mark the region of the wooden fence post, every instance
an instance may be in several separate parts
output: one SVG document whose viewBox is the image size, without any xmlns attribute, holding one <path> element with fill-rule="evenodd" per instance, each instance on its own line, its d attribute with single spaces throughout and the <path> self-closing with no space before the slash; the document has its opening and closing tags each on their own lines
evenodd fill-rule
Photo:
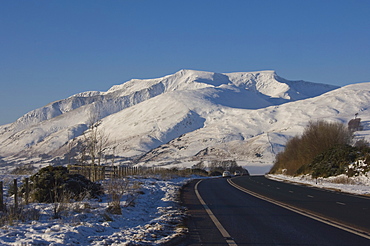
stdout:
<svg viewBox="0 0 370 246">
<path fill-rule="evenodd" d="M 86 167 L 88 174 L 88 179 L 92 180 L 91 171 L 92 170 Z"/>
<path fill-rule="evenodd" d="M 16 211 L 18 207 L 18 192 L 17 179 L 14 179 L 13 181 L 14 189 L 14 193 L 15 191 L 14 196 L 14 207 Z"/>
<path fill-rule="evenodd" d="M 3 203 L 3 181 L 0 181 L 0 211 L 3 211 L 4 210 Z"/>
<path fill-rule="evenodd" d="M 25 202 L 27 206 L 29 203 L 29 190 L 30 192 L 29 185 L 29 178 L 25 178 Z"/>
</svg>

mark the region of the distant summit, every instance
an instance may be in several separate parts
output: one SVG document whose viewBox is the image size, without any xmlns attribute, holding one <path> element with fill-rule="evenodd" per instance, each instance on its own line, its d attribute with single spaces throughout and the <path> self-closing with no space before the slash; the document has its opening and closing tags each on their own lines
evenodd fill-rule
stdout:
<svg viewBox="0 0 370 246">
<path fill-rule="evenodd" d="M 362 118 L 370 102 L 369 87 L 367 83 L 341 88 L 329 85 L 302 81 L 290 81 L 280 77 L 273 71 L 218 73 L 190 70 L 181 70 L 173 74 L 153 79 L 134 79 L 112 87 L 106 92 L 92 91 L 79 93 L 68 98 L 53 102 L 27 113 L 12 124 L 0 126 L 0 157 L 7 163 L 19 163 L 60 161 L 65 163 L 68 151 L 74 148 L 74 144 L 82 140 L 92 123 L 99 123 L 99 130 L 108 138 L 105 148 L 118 161 L 175 162 L 220 159 L 231 159 L 241 161 L 255 162 L 271 165 L 275 155 L 284 147 L 286 139 L 299 133 L 309 120 L 321 118 L 346 122 L 355 113 L 359 113 Z"/>
</svg>

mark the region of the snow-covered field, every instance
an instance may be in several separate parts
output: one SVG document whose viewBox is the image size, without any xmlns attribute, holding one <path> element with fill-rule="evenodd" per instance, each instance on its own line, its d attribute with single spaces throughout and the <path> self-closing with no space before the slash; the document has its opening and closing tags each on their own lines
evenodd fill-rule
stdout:
<svg viewBox="0 0 370 246">
<path fill-rule="evenodd" d="M 128 194 L 124 195 L 121 200 L 122 215 L 115 215 L 107 212 L 109 197 L 105 195 L 101 201 L 93 200 L 63 204 L 64 208 L 59 219 L 53 219 L 53 209 L 56 204 L 48 204 L 34 203 L 24 207 L 23 211 L 30 214 L 39 211 L 39 218 L 22 221 L 14 221 L 12 225 L 5 225 L 0 228 L 0 245 L 158 245 L 169 240 L 182 233 L 186 230 L 179 225 L 184 215 L 178 202 L 178 194 L 179 188 L 192 178 L 175 178 L 168 180 L 161 180 L 153 178 L 130 178 L 137 184 L 136 198 L 133 205 L 127 206 Z"/>
<path fill-rule="evenodd" d="M 343 192 L 362 195 L 370 195 L 370 179 L 369 175 L 362 175 L 355 177 L 348 177 L 345 175 L 341 175 L 333 177 L 313 179 L 310 175 L 304 175 L 293 177 L 295 176 L 291 176 L 280 174 L 268 174 L 267 177 L 274 180 L 305 184 L 319 188 L 332 189 Z"/>
<path fill-rule="evenodd" d="M 59 219 L 53 219 L 53 211 L 55 204 L 32 203 L 22 208 L 23 212 L 27 215 L 25 221 L 13 221 L 11 225 L 7 223 L 0 227 L 0 245 L 159 245 L 185 233 L 186 229 L 181 224 L 184 214 L 183 208 L 180 207 L 178 197 L 180 187 L 197 176 L 187 177 L 181 177 L 171 178 L 167 180 L 160 179 L 131 177 L 129 182 L 136 183 L 134 194 L 136 199 L 130 199 L 130 193 L 123 194 L 121 200 L 122 215 L 114 215 L 106 211 L 110 200 L 108 195 L 104 195 L 101 201 L 92 200 L 63 204 L 59 204 L 62 208 Z M 370 195 L 370 178 L 364 175 L 348 179 L 345 175 L 323 179 L 312 179 L 309 175 L 296 177 L 284 175 L 267 175 L 268 178 L 287 182 L 304 183 L 316 187 L 333 189 L 355 194 Z M 6 183 L 11 181 L 16 176 L 2 175 L 0 177 Z M 12 197 L 5 196 L 5 203 L 12 204 Z M 339 181 L 347 184 L 335 183 Z M 129 205 L 129 201 L 135 201 Z"/>
</svg>

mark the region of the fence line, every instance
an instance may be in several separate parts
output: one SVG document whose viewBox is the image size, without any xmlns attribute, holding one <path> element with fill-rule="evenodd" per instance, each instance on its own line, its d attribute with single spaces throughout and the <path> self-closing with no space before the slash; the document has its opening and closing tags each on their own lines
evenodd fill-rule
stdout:
<svg viewBox="0 0 370 246">
<path fill-rule="evenodd" d="M 164 174 L 172 174 L 183 176 L 194 174 L 204 175 L 205 171 L 201 172 L 197 169 L 188 168 L 184 169 L 177 169 L 175 168 L 171 169 L 154 166 L 150 167 L 140 166 L 116 166 L 78 165 L 67 165 L 70 174 L 79 174 L 83 175 L 87 178 L 94 182 L 96 181 L 113 178 L 123 178 L 129 176 L 135 175 Z"/>
<path fill-rule="evenodd" d="M 113 166 L 71 165 L 67 165 L 70 174 L 80 174 L 84 176 L 94 182 L 96 181 L 113 178 L 122 178 L 133 175 L 163 174 L 177 174 L 181 175 L 200 174 L 205 174 L 196 170 L 198 169 L 189 169 L 179 170 L 175 168 L 173 169 L 168 169 L 160 167 L 124 166 Z M 29 178 L 25 178 L 25 190 L 23 198 L 26 205 L 29 203 L 32 183 L 30 182 Z M 18 184 L 17 179 L 13 179 L 14 199 L 14 208 L 17 209 L 19 201 L 18 192 Z M 4 206 L 3 181 L 0 181 L 0 211 L 3 211 L 7 208 Z M 35 182 L 33 183 L 38 183 L 38 176 L 35 176 Z"/>
<path fill-rule="evenodd" d="M 13 186 L 12 188 L 14 192 L 14 211 L 17 211 L 19 203 L 18 188 L 18 181 L 17 179 L 13 179 Z M 0 181 L 0 211 L 4 211 L 3 212 L 7 209 L 4 203 L 4 194 L 3 185 L 4 185 L 3 181 Z M 30 179 L 26 178 L 25 181 L 25 193 L 24 198 L 26 205 L 28 204 L 29 200 L 29 194 L 30 189 L 28 180 Z"/>
<path fill-rule="evenodd" d="M 121 178 L 132 175 L 152 174 L 163 169 L 156 167 L 152 167 L 130 166 L 99 166 L 93 165 L 95 166 L 89 165 L 68 165 L 69 173 L 74 174 L 79 174 L 83 175 L 89 179 L 94 182 L 95 181 L 112 178 Z"/>
</svg>

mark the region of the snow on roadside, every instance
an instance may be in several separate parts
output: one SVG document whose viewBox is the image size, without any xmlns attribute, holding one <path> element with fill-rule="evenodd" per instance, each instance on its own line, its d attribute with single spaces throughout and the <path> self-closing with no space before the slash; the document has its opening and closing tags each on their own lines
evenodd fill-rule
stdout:
<svg viewBox="0 0 370 246">
<path fill-rule="evenodd" d="M 154 178 L 138 178 L 134 180 L 140 184 L 140 191 L 134 206 L 124 206 L 127 196 L 121 199 L 122 215 L 115 215 L 105 212 L 108 205 L 108 197 L 103 197 L 102 201 L 88 201 L 76 202 L 70 205 L 65 214 L 62 214 L 61 219 L 52 219 L 53 209 L 53 204 L 31 204 L 24 208 L 25 210 L 30 209 L 35 209 L 39 211 L 40 215 L 39 219 L 16 223 L 12 226 L 6 225 L 0 228 L 0 245 L 77 245 L 158 245 L 167 241 L 184 232 L 182 228 L 177 226 L 182 221 L 183 213 L 177 201 L 179 188 L 191 178 L 177 178 L 169 180 L 158 180 Z"/>
<path fill-rule="evenodd" d="M 349 177 L 345 175 L 341 175 L 333 177 L 323 178 L 312 178 L 311 175 L 291 176 L 286 175 L 282 174 L 269 174 L 265 177 L 272 179 L 280 181 L 287 181 L 297 183 L 305 184 L 316 187 L 321 188 L 332 189 L 337 190 L 348 193 L 362 195 L 370 195 L 370 176 L 361 175 L 356 177 Z"/>
</svg>

